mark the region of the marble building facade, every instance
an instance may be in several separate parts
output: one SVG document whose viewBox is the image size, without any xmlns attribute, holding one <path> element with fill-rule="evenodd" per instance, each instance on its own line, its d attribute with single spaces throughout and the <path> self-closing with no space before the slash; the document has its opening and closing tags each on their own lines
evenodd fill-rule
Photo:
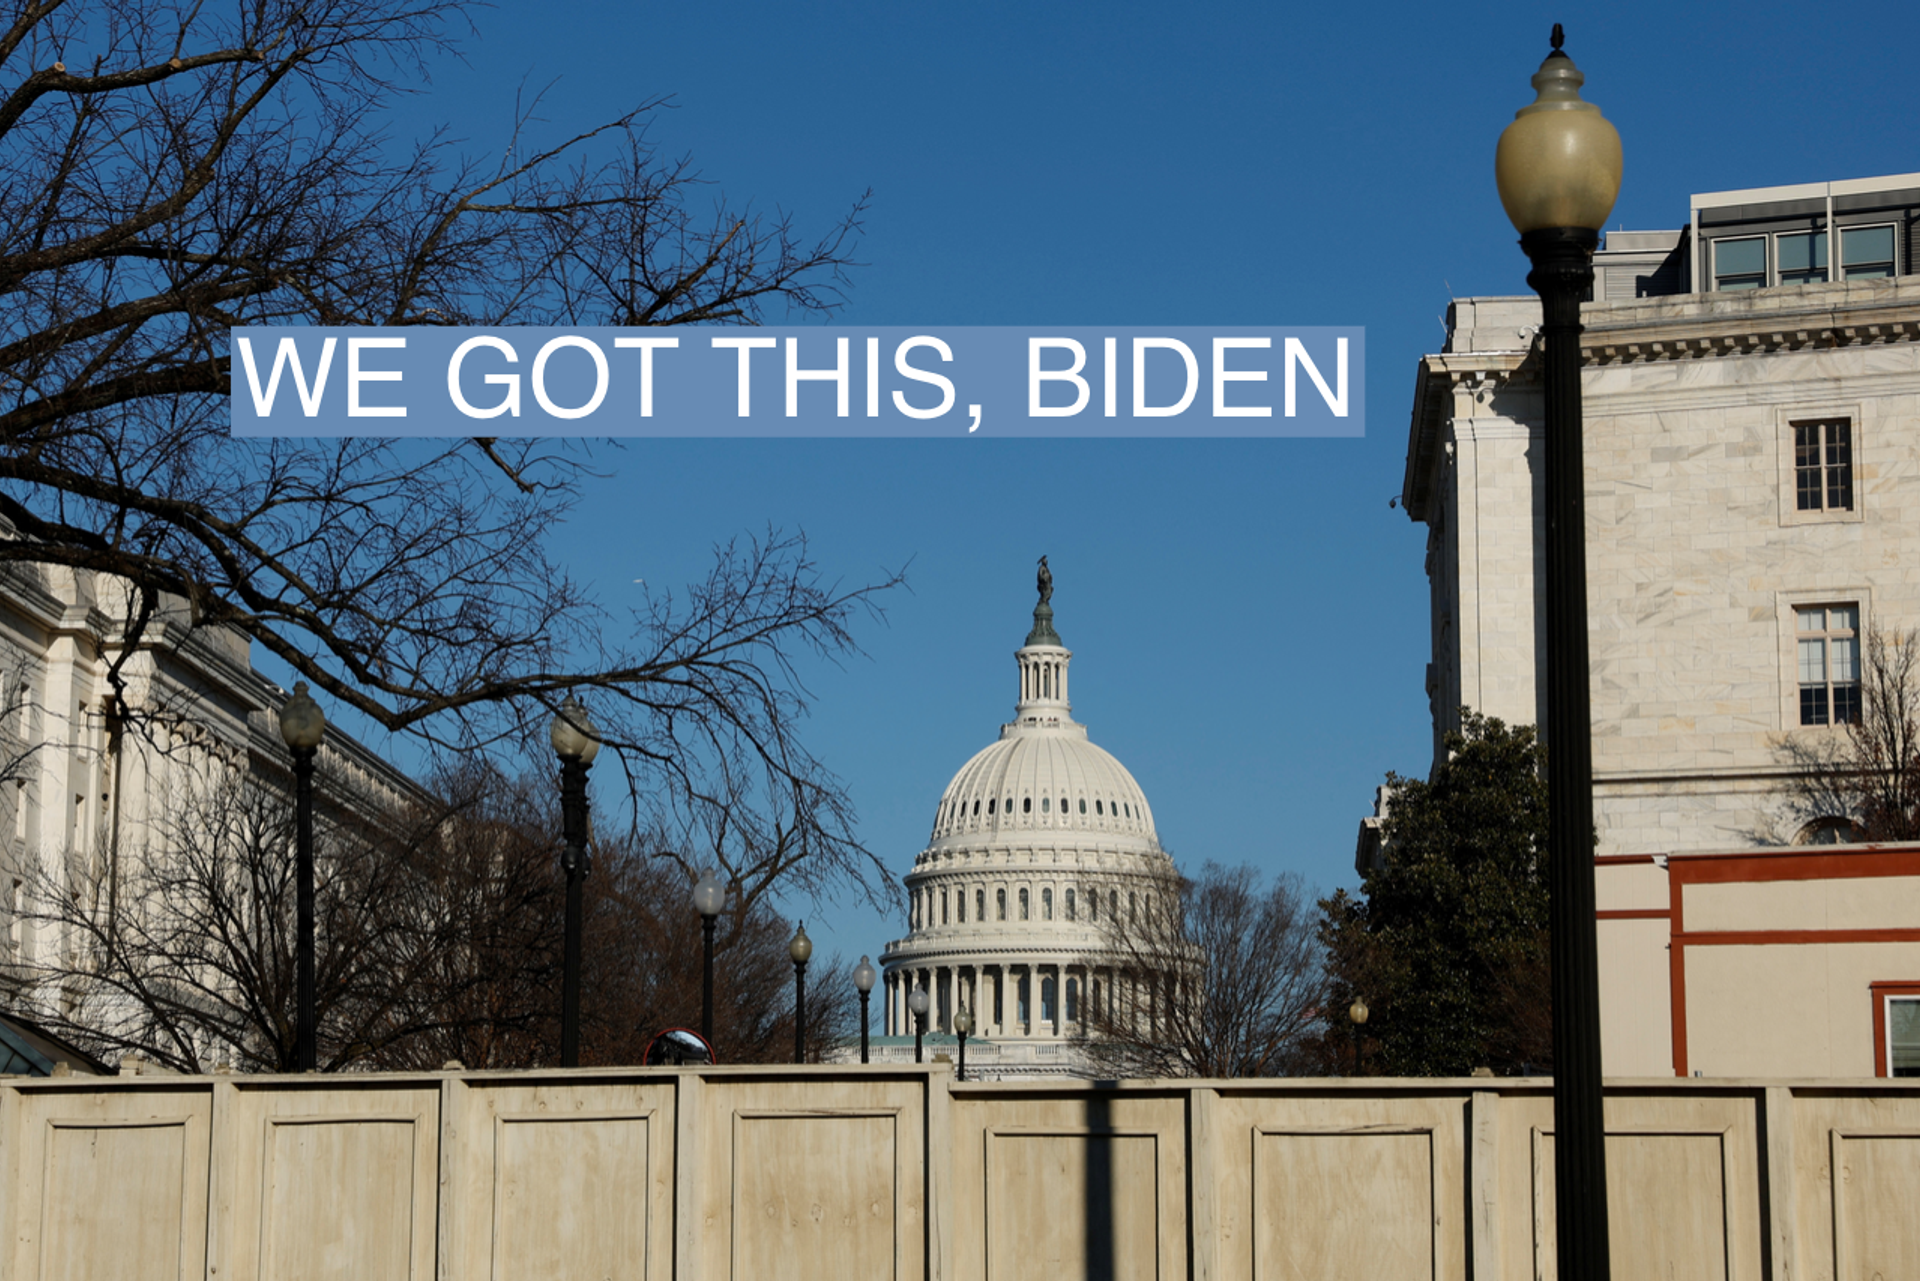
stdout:
<svg viewBox="0 0 1920 1281">
<path fill-rule="evenodd" d="M 1808 815 L 1791 802 L 1791 744 L 1837 734 L 1856 706 L 1866 637 L 1920 628 L 1920 174 L 1693 197 L 1689 226 L 1672 232 L 1612 232 L 1596 261 L 1596 298 L 1583 313 L 1587 567 L 1605 1070 L 1612 1074 L 1890 1075 L 1893 1027 L 1920 1022 L 1920 849 L 1862 845 L 1847 814 Z M 1402 495 L 1408 516 L 1426 526 L 1432 655 L 1426 678 L 1436 753 L 1463 706 L 1515 723 L 1541 723 L 1545 711 L 1542 428 L 1535 297 L 1456 300 L 1443 349 L 1419 362 Z M 1377 818 L 1362 823 L 1358 865 L 1382 859 Z"/>
</svg>

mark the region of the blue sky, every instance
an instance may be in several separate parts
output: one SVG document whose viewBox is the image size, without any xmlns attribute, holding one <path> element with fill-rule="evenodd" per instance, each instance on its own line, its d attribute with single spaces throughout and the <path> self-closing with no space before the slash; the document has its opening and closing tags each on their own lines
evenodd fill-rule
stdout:
<svg viewBox="0 0 1920 1281">
<path fill-rule="evenodd" d="M 1916 35 L 1907 5 L 1804 6 L 1276 4 L 653 4 L 623 0 L 482 10 L 461 62 L 444 62 L 408 116 L 446 122 L 481 155 L 503 138 L 517 93 L 544 90 L 541 128 L 554 139 L 668 94 L 650 135 L 665 157 L 689 156 L 717 190 L 822 232 L 869 187 L 874 193 L 840 325 L 1365 325 L 1368 428 L 1364 440 L 630 442 L 614 451 L 557 545 L 562 560 L 616 609 L 640 589 L 699 576 L 716 542 L 770 525 L 807 531 L 823 569 L 850 583 L 907 563 L 912 583 L 861 636 L 868 658 L 807 673 L 816 703 L 806 737 L 853 793 L 864 840 L 902 874 L 924 843 L 942 787 L 1010 714 L 1038 554 L 1051 557 L 1058 629 L 1074 651 L 1075 716 L 1140 779 L 1174 854 L 1299 872 L 1321 892 L 1351 881 L 1354 831 L 1385 771 L 1424 772 L 1429 760 L 1424 532 L 1387 504 L 1400 488 L 1415 362 L 1439 344 L 1448 295 L 1523 293 L 1526 267 L 1494 192 L 1491 154 L 1560 20 L 1595 101 L 1623 134 L 1627 178 L 1613 223 L 1634 228 L 1679 226 L 1693 192 L 1920 170 L 1906 83 L 1885 55 Z M 829 950 L 876 953 L 905 926 L 848 905 L 788 903 Z"/>
</svg>

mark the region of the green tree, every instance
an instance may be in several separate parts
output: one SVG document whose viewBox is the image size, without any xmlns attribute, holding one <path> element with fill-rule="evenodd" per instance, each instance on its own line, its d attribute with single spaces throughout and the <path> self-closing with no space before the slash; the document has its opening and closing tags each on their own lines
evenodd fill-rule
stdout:
<svg viewBox="0 0 1920 1281">
<path fill-rule="evenodd" d="M 1386 867 L 1366 875 L 1360 897 L 1341 891 L 1322 902 L 1322 937 L 1328 956 L 1330 1022 L 1326 1056 L 1330 1063 L 1350 1062 L 1344 1012 L 1356 994 L 1370 1005 L 1361 1070 L 1396 1075 L 1465 1075 L 1484 1065 L 1502 1074 L 1550 1067 L 1547 952 L 1548 894 L 1545 861 L 1548 815 L 1543 748 L 1530 726 L 1509 727 L 1497 719 L 1463 711 L 1463 727 L 1445 738 L 1446 758 L 1428 781 L 1388 774 L 1392 799 L 1382 827 Z"/>
</svg>

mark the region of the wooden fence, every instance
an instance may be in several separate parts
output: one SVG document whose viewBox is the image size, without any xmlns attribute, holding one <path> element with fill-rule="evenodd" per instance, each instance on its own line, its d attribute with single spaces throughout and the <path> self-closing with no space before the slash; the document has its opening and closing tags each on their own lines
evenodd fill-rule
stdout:
<svg viewBox="0 0 1920 1281">
<path fill-rule="evenodd" d="M 279 1077 L 11 1079 L 0 1084 L 0 1281 L 289 1281 L 351 1279 L 818 1281 L 1396 1280 L 1544 1278 L 1553 1276 L 1552 1117 L 1545 1081 L 1353 1081 L 955 1084 L 945 1065 Z M 1658 1081 L 1612 1083 L 1606 1104 L 1616 1278 L 1890 1281 L 1920 1279 L 1920 1082 Z"/>
</svg>

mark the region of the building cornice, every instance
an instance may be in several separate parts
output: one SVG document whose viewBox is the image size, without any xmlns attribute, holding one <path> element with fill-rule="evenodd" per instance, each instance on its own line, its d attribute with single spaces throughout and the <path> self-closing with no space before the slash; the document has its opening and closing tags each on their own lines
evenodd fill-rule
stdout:
<svg viewBox="0 0 1920 1281">
<path fill-rule="evenodd" d="M 1901 345 L 1920 342 L 1920 276 L 1587 304 L 1583 317 L 1582 364 L 1596 367 Z M 1423 356 L 1418 368 L 1401 497 L 1410 520 L 1426 521 L 1438 456 L 1461 395 L 1484 401 L 1501 390 L 1538 386 L 1540 366 L 1538 334 L 1528 329 L 1494 331 L 1500 339 L 1527 338 L 1528 346 L 1445 352 Z M 1516 300 L 1488 300 L 1510 307 Z"/>
</svg>

